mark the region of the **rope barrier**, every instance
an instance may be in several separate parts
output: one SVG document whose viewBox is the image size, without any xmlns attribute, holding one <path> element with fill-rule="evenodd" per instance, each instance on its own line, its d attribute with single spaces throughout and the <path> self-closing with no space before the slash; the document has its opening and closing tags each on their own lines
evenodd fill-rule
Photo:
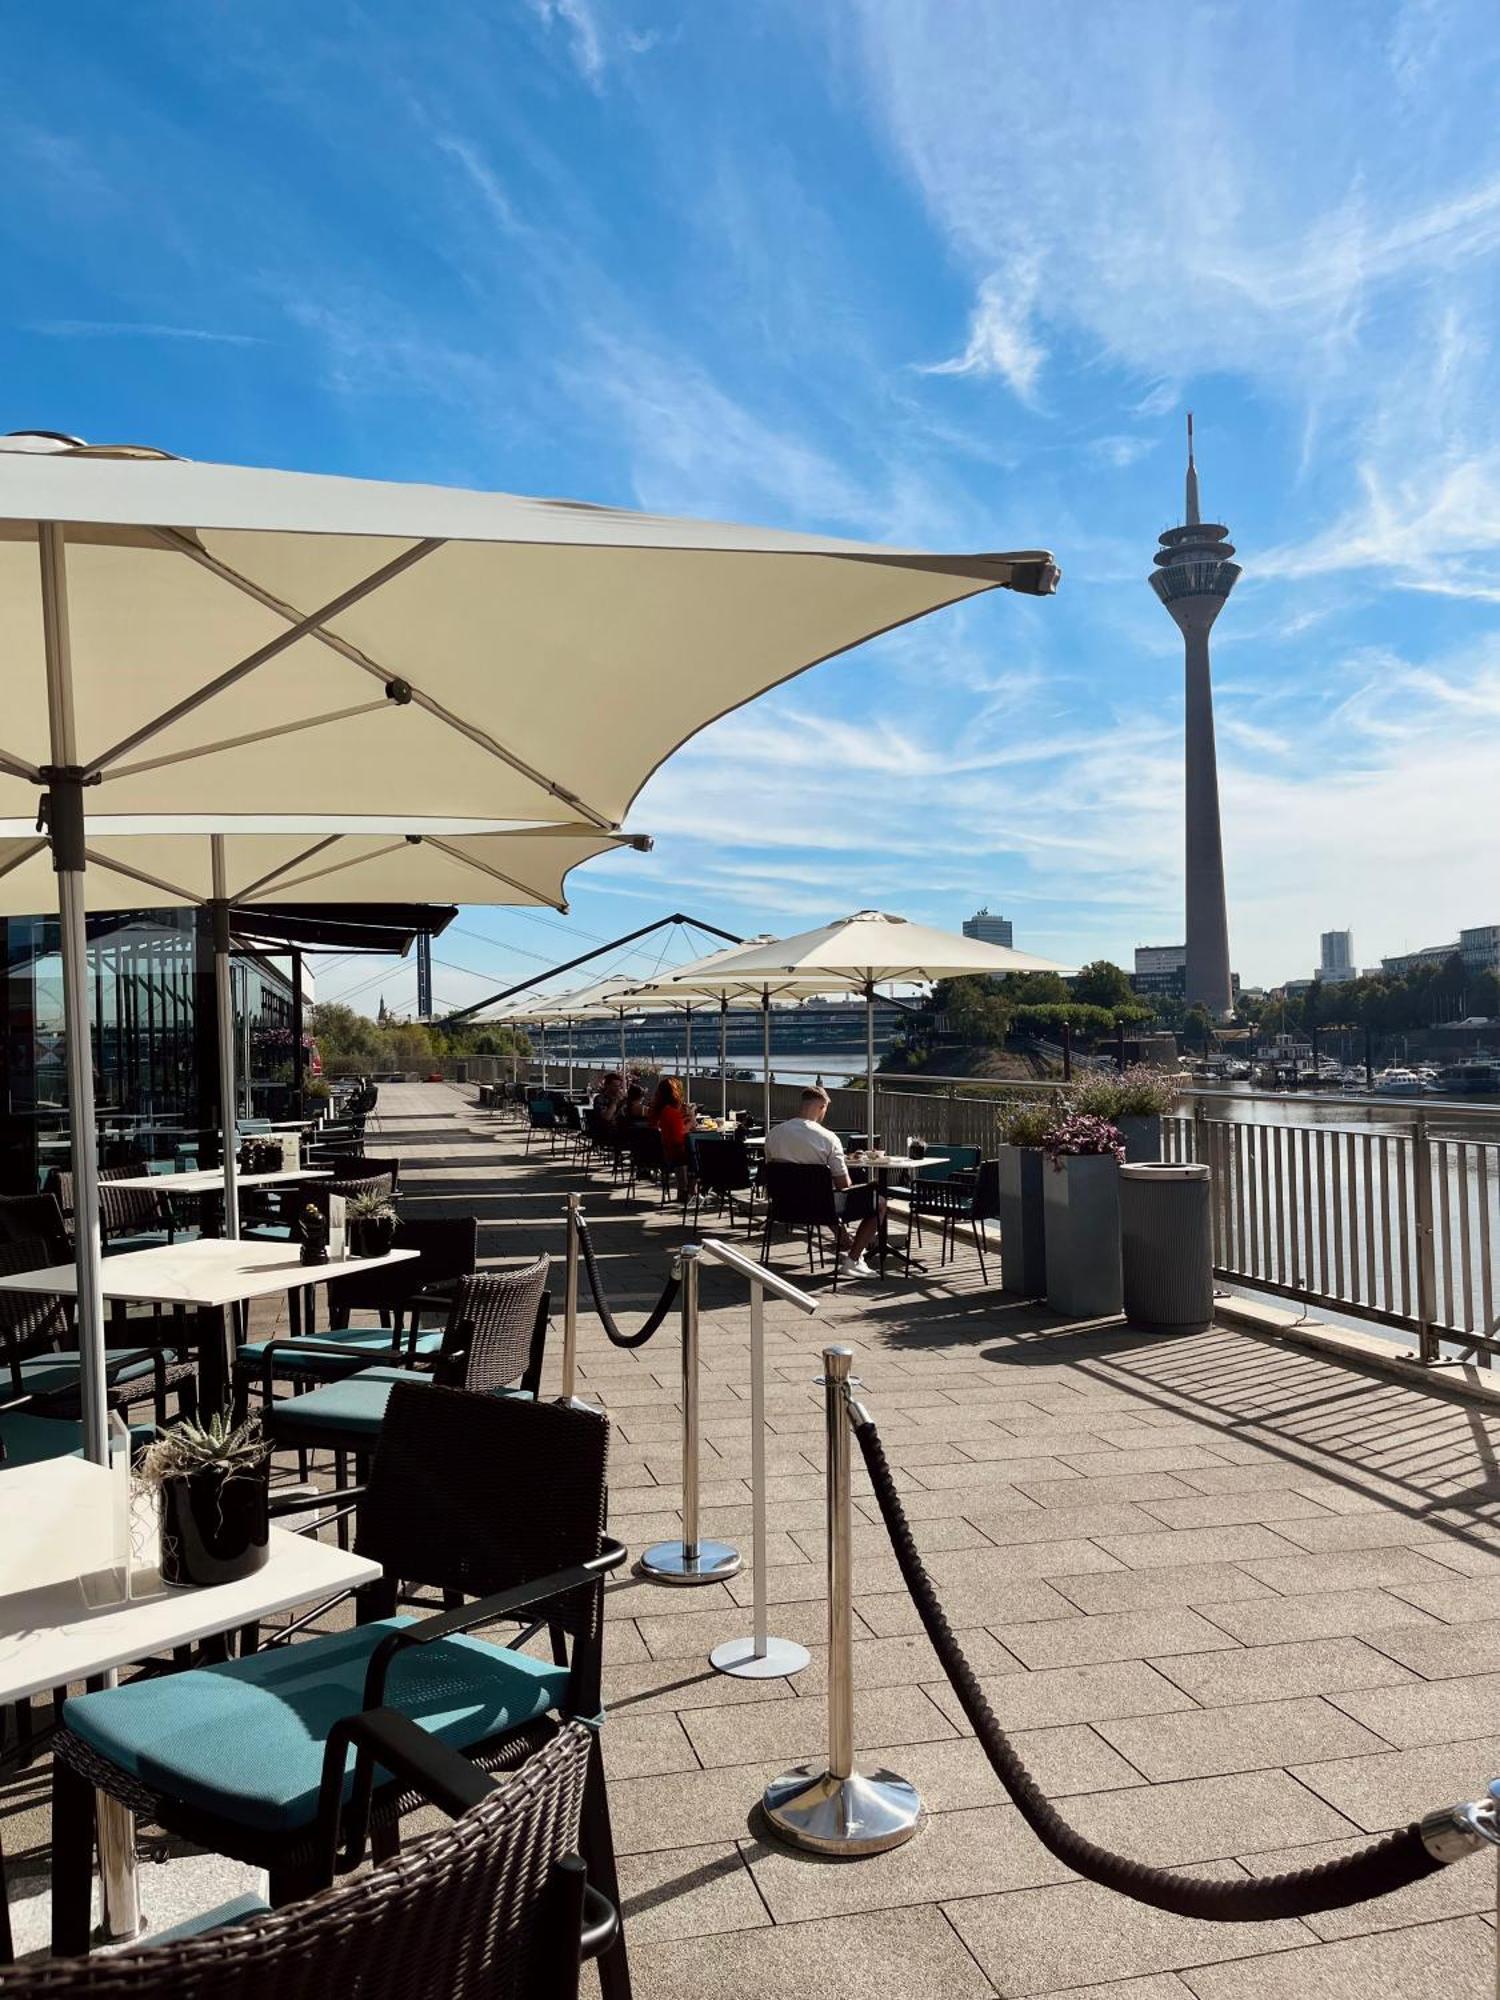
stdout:
<svg viewBox="0 0 1500 2000">
<path fill-rule="evenodd" d="M 1277 1876 L 1247 1879 L 1207 1880 L 1128 1860 L 1097 1845 L 1068 1824 L 1046 1798 L 1000 1726 L 953 1631 L 918 1552 L 874 1421 L 852 1407 L 854 1429 L 902 1576 L 947 1677 L 998 1778 L 1043 1846 L 1076 1873 L 1133 1899 L 1176 1915 L 1222 1922 L 1269 1921 L 1336 1909 L 1388 1894 L 1431 1874 L 1480 1845 L 1479 1831 L 1463 1818 L 1464 1808 L 1435 1815 L 1382 1838 L 1356 1854 Z"/>
<path fill-rule="evenodd" d="M 668 1279 L 659 1298 L 638 1330 L 630 1335 L 622 1333 L 605 1298 L 587 1225 L 581 1212 L 575 1216 L 575 1228 L 590 1288 L 601 1324 L 610 1342 L 617 1348 L 634 1349 L 643 1346 L 658 1330 L 669 1315 L 678 1296 L 681 1280 L 675 1271 Z"/>
</svg>

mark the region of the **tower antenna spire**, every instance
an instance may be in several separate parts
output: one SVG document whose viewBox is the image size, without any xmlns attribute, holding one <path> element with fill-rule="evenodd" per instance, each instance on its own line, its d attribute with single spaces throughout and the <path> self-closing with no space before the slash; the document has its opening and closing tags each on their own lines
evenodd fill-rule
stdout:
<svg viewBox="0 0 1500 2000">
<path fill-rule="evenodd" d="M 1194 456 L 1193 415 L 1189 410 L 1187 418 L 1188 457 L 1186 479 L 1186 503 L 1185 520 L 1188 525 L 1200 525 L 1201 519 L 1198 480 Z"/>
</svg>

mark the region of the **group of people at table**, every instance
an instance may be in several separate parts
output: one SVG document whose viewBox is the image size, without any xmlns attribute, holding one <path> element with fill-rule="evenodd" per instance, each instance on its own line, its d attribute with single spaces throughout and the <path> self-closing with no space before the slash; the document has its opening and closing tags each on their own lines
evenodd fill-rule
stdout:
<svg viewBox="0 0 1500 2000">
<path fill-rule="evenodd" d="M 816 1085 L 803 1089 L 798 1114 L 773 1126 L 765 1138 L 765 1162 L 825 1166 L 832 1180 L 838 1219 L 839 1274 L 859 1279 L 876 1275 L 864 1258 L 879 1233 L 884 1201 L 874 1184 L 854 1184 L 841 1138 L 825 1124 L 831 1101 L 827 1091 Z M 593 1111 L 606 1126 L 622 1134 L 641 1124 L 659 1134 L 665 1167 L 679 1178 L 686 1198 L 696 1192 L 695 1114 L 678 1079 L 663 1075 L 649 1099 L 639 1082 L 626 1083 L 620 1072 L 608 1072 L 593 1099 Z"/>
</svg>

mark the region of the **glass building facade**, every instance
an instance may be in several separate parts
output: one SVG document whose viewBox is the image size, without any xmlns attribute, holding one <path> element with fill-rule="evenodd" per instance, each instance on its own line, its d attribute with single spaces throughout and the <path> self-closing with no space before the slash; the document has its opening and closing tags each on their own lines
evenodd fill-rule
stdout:
<svg viewBox="0 0 1500 2000">
<path fill-rule="evenodd" d="M 217 1156 L 218 1068 L 212 945 L 207 914 L 193 909 L 95 915 L 88 920 L 94 1082 L 101 1164 L 137 1157 Z M 0 1192 L 31 1193 L 50 1169 L 68 1164 L 67 1091 L 58 920 L 46 916 L 0 921 L 5 948 L 5 1039 L 0 1091 Z M 278 1081 L 290 1038 L 293 1004 L 291 981 L 270 961 L 241 950 L 232 960 L 242 1102 L 248 1111 L 254 1084 Z"/>
</svg>

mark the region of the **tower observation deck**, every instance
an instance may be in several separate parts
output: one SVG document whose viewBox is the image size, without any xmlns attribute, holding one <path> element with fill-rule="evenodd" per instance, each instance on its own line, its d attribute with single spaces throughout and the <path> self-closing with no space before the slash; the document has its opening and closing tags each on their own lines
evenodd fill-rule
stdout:
<svg viewBox="0 0 1500 2000">
<path fill-rule="evenodd" d="M 1241 574 L 1225 525 L 1202 522 L 1191 413 L 1189 417 L 1184 524 L 1163 530 L 1149 582 L 1183 635 L 1185 651 L 1185 788 L 1186 998 L 1189 1005 L 1200 1004 L 1217 1019 L 1229 1017 L 1233 1008 L 1208 633 Z"/>
</svg>

